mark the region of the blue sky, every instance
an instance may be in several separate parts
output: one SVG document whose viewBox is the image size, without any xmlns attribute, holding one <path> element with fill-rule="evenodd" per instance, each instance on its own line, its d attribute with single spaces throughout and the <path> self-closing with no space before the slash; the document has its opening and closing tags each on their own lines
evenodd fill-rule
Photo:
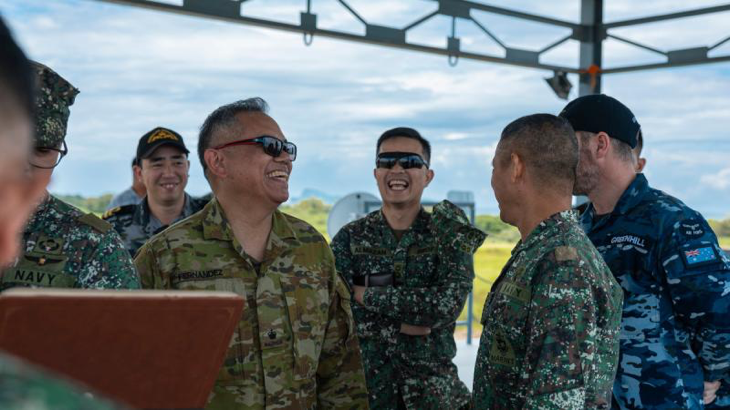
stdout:
<svg viewBox="0 0 730 410">
<path fill-rule="evenodd" d="M 500 130 L 514 118 L 538 112 L 558 113 L 566 102 L 555 97 L 543 81 L 549 72 L 462 60 L 452 69 L 443 57 L 319 38 L 306 48 L 300 35 L 110 4 L 92 0 L 0 0 L 0 11 L 30 56 L 54 68 L 82 91 L 72 109 L 67 141 L 71 152 L 55 172 L 52 193 L 94 195 L 126 189 L 130 180 L 129 164 L 140 136 L 159 124 L 179 131 L 194 152 L 198 128 L 208 113 L 221 104 L 252 96 L 262 96 L 271 104 L 271 115 L 300 150 L 289 186 L 293 198 L 308 187 L 341 196 L 358 190 L 378 194 L 372 175 L 374 143 L 382 131 L 401 124 L 419 129 L 433 144 L 436 178 L 424 196 L 441 200 L 449 190 L 473 190 L 479 211 L 495 213 L 497 208 L 489 183 L 490 163 Z M 620 99 L 634 111 L 646 134 L 647 177 L 652 185 L 669 192 L 710 217 L 730 216 L 730 63 L 604 76 L 603 91 Z M 666 50 L 712 44 L 730 35 L 729 13 L 718 14 L 618 30 L 614 33 Z M 538 49 L 565 35 L 565 30 L 480 13 L 476 18 L 510 46 Z M 433 10 L 435 2 L 419 0 L 353 0 L 349 1 L 370 23 L 402 25 Z M 658 11 L 655 2 L 606 1 L 605 21 L 683 10 L 689 2 L 666 0 Z M 285 0 L 251 0 L 242 10 L 250 15 L 296 22 L 305 2 Z M 578 21 L 580 1 L 559 2 L 525 1 L 493 1 L 488 3 Z M 362 33 L 363 29 L 333 0 L 314 0 L 314 10 L 321 26 Z M 661 60 L 656 55 L 609 40 L 604 44 L 604 67 Z M 439 17 L 408 34 L 409 41 L 441 46 L 450 30 L 450 20 Z M 465 49 L 501 55 L 501 49 L 474 27 L 459 23 L 457 30 Z M 542 62 L 576 66 L 578 45 L 571 41 L 547 53 Z M 188 191 L 200 195 L 208 189 L 196 156 L 191 158 L 192 167 Z M 723 2 L 693 0 L 691 7 L 711 6 Z M 716 55 L 730 54 L 730 42 L 712 52 Z"/>
</svg>

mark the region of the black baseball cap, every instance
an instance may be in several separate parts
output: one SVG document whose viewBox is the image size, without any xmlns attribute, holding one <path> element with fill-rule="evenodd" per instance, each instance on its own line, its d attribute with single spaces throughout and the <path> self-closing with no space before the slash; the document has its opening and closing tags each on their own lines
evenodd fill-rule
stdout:
<svg viewBox="0 0 730 410">
<path fill-rule="evenodd" d="M 136 157 L 137 165 L 141 165 L 141 160 L 148 157 L 156 149 L 163 145 L 168 145 L 173 146 L 181 150 L 187 155 L 189 152 L 184 143 L 182 136 L 176 132 L 167 128 L 161 127 L 156 127 L 142 136 L 140 139 L 138 144 Z"/>
<path fill-rule="evenodd" d="M 637 144 L 637 136 L 641 128 L 633 113 L 623 104 L 614 98 L 603 94 L 594 94 L 580 97 L 568 103 L 559 115 L 569 121 L 575 131 L 583 131 L 595 133 L 604 132 L 611 137 L 626 143 L 633 149 Z"/>
</svg>

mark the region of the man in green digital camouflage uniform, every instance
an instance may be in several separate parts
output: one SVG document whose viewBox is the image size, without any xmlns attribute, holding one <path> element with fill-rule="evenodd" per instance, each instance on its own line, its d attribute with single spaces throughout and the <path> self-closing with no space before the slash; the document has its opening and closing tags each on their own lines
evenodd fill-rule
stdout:
<svg viewBox="0 0 730 410">
<path fill-rule="evenodd" d="M 309 224 L 278 211 L 277 206 L 288 199 L 288 181 L 297 148 L 286 140 L 276 122 L 266 114 L 267 104 L 260 98 L 252 98 L 220 107 L 207 118 L 201 129 L 197 151 L 215 197 L 201 211 L 158 234 L 140 248 L 135 260 L 144 288 L 165 289 L 232 291 L 246 298 L 243 313 L 208 404 L 208 409 L 367 409 L 367 396 L 358 343 L 354 332 L 348 289 L 336 272 L 333 255 L 324 238 Z"/>
<path fill-rule="evenodd" d="M 22 254 L 11 266 L 2 271 L 0 290 L 18 286 L 39 287 L 137 289 L 141 285 L 131 259 L 119 237 L 110 225 L 92 214 L 87 214 L 47 193 L 26 225 L 23 235 Z M 70 112 L 68 107 L 73 103 L 78 90 L 52 70 L 42 64 L 34 63 L 37 76 L 36 123 L 35 147 L 30 157 L 32 178 L 47 187 L 54 168 L 67 152 L 65 141 L 66 128 Z"/>
<path fill-rule="evenodd" d="M 428 165 L 430 145 L 417 131 L 410 128 L 397 128 L 385 132 L 378 141 L 375 175 L 383 202 L 381 209 L 343 227 L 333 239 L 332 246 L 338 269 L 352 285 L 357 303 L 353 307 L 368 385 L 370 405 L 373 409 L 457 409 L 469 406 L 470 395 L 466 386 L 459 379 L 456 366 L 451 362 L 457 351 L 453 335 L 456 321 L 472 288 L 473 277 L 473 254 L 487 236 L 470 225 L 462 210 L 447 201 L 437 204 L 429 214 L 421 206 L 422 192 L 435 175 Z"/>
<path fill-rule="evenodd" d="M 0 71 L 0 122 L 3 126 L 0 130 L 0 212 L 0 267 L 12 262 L 18 251 L 19 237 L 25 220 L 45 190 L 45 186 L 31 179 L 27 172 L 32 138 L 33 86 L 35 75 L 29 62 L 12 37 L 1 17 L 0 20 Z M 85 389 L 66 383 L 35 368 L 8 354 L 0 352 L 0 408 L 7 410 L 77 410 L 94 409 L 98 410 L 118 408 L 112 404 L 84 393 Z"/>
<path fill-rule="evenodd" d="M 518 119 L 504 129 L 493 160 L 492 186 L 500 208 L 500 219 L 519 228 L 522 239 L 512 251 L 512 256 L 493 285 L 482 314 L 483 328 L 474 376 L 474 404 L 476 409 L 608 409 L 611 405 L 611 391 L 618 361 L 618 346 L 622 304 L 622 291 L 608 267 L 578 224 L 575 212 L 571 210 L 571 198 L 579 156 L 577 138 L 567 121 L 549 114 L 537 114 Z"/>
</svg>

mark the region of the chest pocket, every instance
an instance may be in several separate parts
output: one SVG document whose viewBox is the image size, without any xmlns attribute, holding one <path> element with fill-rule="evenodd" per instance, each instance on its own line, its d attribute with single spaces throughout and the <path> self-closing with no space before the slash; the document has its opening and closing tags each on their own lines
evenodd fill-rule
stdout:
<svg viewBox="0 0 730 410">
<path fill-rule="evenodd" d="M 250 308 L 250 296 L 247 292 L 247 287 L 242 278 L 225 277 L 221 270 L 209 271 L 180 274 L 181 277 L 189 277 L 194 274 L 198 277 L 212 276 L 215 278 L 176 281 L 172 281 L 172 288 L 181 290 L 204 291 L 224 291 L 234 293 L 244 298 L 244 305 L 242 318 L 233 334 L 224 362 L 218 376 L 217 383 L 224 385 L 240 384 L 245 379 L 258 379 L 257 364 L 258 360 L 253 337 L 253 324 L 255 320 L 252 316 L 256 310 Z"/>
<path fill-rule="evenodd" d="M 285 325 L 291 329 L 292 344 L 295 360 L 295 377 L 302 379 L 310 379 L 315 375 L 324 341 L 330 303 L 330 297 L 326 279 L 312 272 L 300 271 L 292 274 L 282 275 L 279 278 L 286 305 L 286 315 L 282 315 L 282 324 L 284 319 L 289 319 Z"/>
<path fill-rule="evenodd" d="M 2 287 L 5 289 L 16 286 L 38 287 L 61 288 L 73 288 L 76 283 L 76 278 L 65 273 L 64 269 L 69 257 L 58 254 L 49 254 L 38 252 L 29 252 L 21 256 L 17 264 L 13 267 L 6 269 L 2 275 Z"/>
</svg>

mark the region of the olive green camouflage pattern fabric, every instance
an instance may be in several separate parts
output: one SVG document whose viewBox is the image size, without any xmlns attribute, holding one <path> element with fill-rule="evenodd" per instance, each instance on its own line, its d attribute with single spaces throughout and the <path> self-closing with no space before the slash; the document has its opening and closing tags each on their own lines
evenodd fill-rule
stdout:
<svg viewBox="0 0 730 410">
<path fill-rule="evenodd" d="M 36 118 L 36 124 L 35 145 L 39 147 L 56 147 L 65 139 L 70 111 L 69 107 L 74 103 L 75 98 L 79 91 L 65 79 L 48 67 L 35 61 L 33 65 L 37 75 Z"/>
<path fill-rule="evenodd" d="M 232 339 L 227 354 L 206 409 L 318 409 L 367 409 L 367 394 L 357 338 L 354 332 L 349 293 L 344 283 L 336 273 L 333 255 L 324 238 L 309 224 L 278 211 L 274 211 L 272 230 L 260 265 L 246 253 L 234 235 L 217 200 L 213 199 L 202 210 L 150 239 L 139 251 L 135 260 L 144 288 L 201 291 L 209 290 L 234 292 L 245 299 L 243 314 Z"/>
<path fill-rule="evenodd" d="M 393 274 L 394 286 L 370 287 L 364 293 L 364 306 L 353 302 L 353 309 L 368 385 L 370 407 L 374 409 L 457 409 L 470 403 L 470 393 L 458 376 L 457 368 L 452 361 L 457 353 L 453 335 L 456 321 L 471 290 L 474 277 L 473 254 L 484 241 L 486 234 L 471 226 L 462 210 L 447 201 L 434 206 L 432 215 L 422 209 L 410 228 L 397 240 L 381 211 L 377 211 L 347 225 L 338 232 L 332 243 L 338 270 L 351 284 L 369 275 Z M 399 332 L 401 323 L 432 328 L 429 336 L 410 336 Z"/>
<path fill-rule="evenodd" d="M 0 353 L 0 407 L 4 410 L 109 410 L 126 408 L 89 392 L 84 388 L 56 378 L 14 357 L 4 353 Z"/>
<path fill-rule="evenodd" d="M 623 296 L 622 290 L 598 252 L 578 224 L 575 211 L 563 211 L 542 222 L 521 242 L 513 249 L 511 257 L 495 282 L 485 304 L 482 319 L 483 328 L 474 376 L 474 406 L 478 409 L 607 409 L 611 407 L 611 393 L 619 355 L 619 335 Z"/>
<path fill-rule="evenodd" d="M 88 214 L 48 194 L 28 222 L 23 233 L 22 246 L 23 253 L 13 265 L 3 270 L 0 280 L 0 290 L 16 287 L 82 288 L 105 289 L 140 289 L 140 282 L 132 261 L 119 236 L 110 225 L 92 214 Z"/>
</svg>

